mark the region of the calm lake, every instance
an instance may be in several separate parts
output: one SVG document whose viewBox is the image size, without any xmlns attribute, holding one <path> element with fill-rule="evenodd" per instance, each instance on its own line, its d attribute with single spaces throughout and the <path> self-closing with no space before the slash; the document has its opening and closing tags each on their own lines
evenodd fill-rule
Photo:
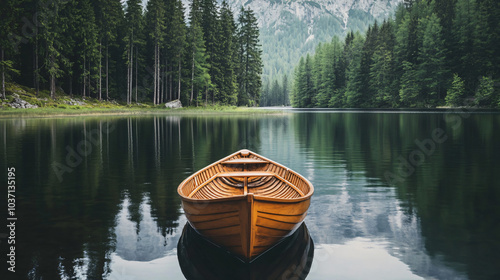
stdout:
<svg viewBox="0 0 500 280">
<path fill-rule="evenodd" d="M 304 269 L 308 279 L 500 279 L 500 112 L 434 111 L 361 111 L 285 110 L 273 115 L 122 116 L 15 119 L 0 119 L 0 178 L 3 185 L 0 201 L 3 224 L 7 223 L 7 168 L 15 167 L 15 274 L 7 274 L 15 279 L 184 279 L 177 247 L 186 222 L 177 193 L 178 184 L 189 175 L 207 165 L 242 148 L 247 148 L 297 171 L 313 183 L 315 191 L 305 223 L 314 243 L 308 255 L 313 265 Z M 7 228 L 0 229 L 2 274 L 6 276 Z M 299 279 L 288 273 L 280 279 Z"/>
</svg>

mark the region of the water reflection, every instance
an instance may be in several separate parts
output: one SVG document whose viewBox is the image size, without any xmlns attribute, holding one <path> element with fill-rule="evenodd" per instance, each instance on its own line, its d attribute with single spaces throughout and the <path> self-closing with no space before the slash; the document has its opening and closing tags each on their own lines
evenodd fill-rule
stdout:
<svg viewBox="0 0 500 280">
<path fill-rule="evenodd" d="M 254 280 L 261 279 L 306 279 L 313 262 L 314 250 L 314 245 L 307 228 L 304 222 L 291 236 L 286 238 L 279 244 L 264 253 L 250 263 L 245 263 L 221 248 L 206 240 L 200 235 L 187 223 L 178 244 L 178 257 L 180 266 L 185 277 L 189 280 L 210 280 L 239 279 L 243 280 L 250 279 Z"/>
<path fill-rule="evenodd" d="M 391 255 L 387 250 L 387 246 L 386 242 L 380 242 L 358 237 L 341 244 L 319 244 L 316 249 L 316 259 L 321 260 L 311 268 L 311 276 L 315 279 L 335 279 L 350 280 L 364 279 L 397 280 L 404 279 L 408 280 L 424 278 L 414 274 L 406 263 L 402 261 L 396 256 Z M 449 278 L 439 278 L 443 280 Z"/>
<path fill-rule="evenodd" d="M 159 231 L 157 226 L 151 215 L 151 207 L 146 200 L 146 196 L 139 207 L 140 215 L 137 224 L 129 219 L 131 218 L 129 208 L 131 206 L 130 199 L 126 196 L 122 204 L 122 209 L 117 215 L 115 231 L 116 241 L 116 246 L 115 253 L 121 258 L 125 260 L 138 261 L 150 261 L 164 256 L 167 251 L 171 250 L 177 241 L 170 236 L 165 236 Z"/>
<path fill-rule="evenodd" d="M 500 187 L 498 183 L 500 127 L 500 114 L 472 114 L 457 127 L 446 121 L 441 113 L 406 114 L 402 113 L 308 112 L 267 116 L 170 116 L 0 120 L 0 171 L 15 165 L 18 203 L 16 209 L 19 222 L 16 226 L 17 248 L 17 273 L 28 278 L 65 279 L 144 279 L 180 279 L 184 278 L 177 260 L 177 244 L 186 221 L 176 191 L 178 184 L 191 173 L 241 148 L 248 148 L 295 170 L 311 180 L 316 189 L 306 221 L 316 245 L 314 262 L 307 279 L 325 279 L 325 274 L 337 279 L 382 278 L 384 271 L 374 269 L 363 256 L 369 254 L 383 263 L 379 265 L 400 272 L 401 278 L 472 279 L 495 279 L 500 277 L 496 263 L 500 260 L 500 223 Z M 438 146 L 412 174 L 394 186 L 387 184 L 384 174 L 388 171 L 397 172 L 399 156 L 406 157 L 417 147 L 415 141 L 429 138 L 434 128 L 442 128 L 450 138 Z M 59 179 L 53 168 L 54 161 L 65 165 L 70 149 L 78 152 L 78 146 L 91 151 Z M 367 270 L 365 274 L 358 274 L 362 269 L 349 269 L 348 263 Z M 83 142 L 93 130 L 96 141 Z M 7 252 L 6 241 L 1 239 L 0 252 Z M 116 128 L 110 133 L 106 133 L 107 122 Z M 0 195 L 0 205 L 6 205 L 6 196 Z M 5 181 L 5 172 L 0 172 L 0 179 Z M 7 219 L 2 211 L 0 219 Z"/>
</svg>

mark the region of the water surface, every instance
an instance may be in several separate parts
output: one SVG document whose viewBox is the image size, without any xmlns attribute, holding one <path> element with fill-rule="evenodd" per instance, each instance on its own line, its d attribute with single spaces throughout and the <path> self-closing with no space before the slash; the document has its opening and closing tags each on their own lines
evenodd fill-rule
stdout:
<svg viewBox="0 0 500 280">
<path fill-rule="evenodd" d="M 106 117 L 23 119 L 0 119 L 0 179 L 5 183 L 8 167 L 16 167 L 16 278 L 74 279 L 184 279 L 177 256 L 177 245 L 186 222 L 176 190 L 179 183 L 193 172 L 239 149 L 248 148 L 293 169 L 308 178 L 316 188 L 305 223 L 314 242 L 314 257 L 307 279 L 500 279 L 500 184 L 498 180 L 500 149 L 500 114 L 493 112 L 393 111 L 358 111 L 296 110 L 273 115 Z M 6 239 L 1 239 L 1 253 L 7 252 Z M 5 195 L 1 195 L 1 205 L 5 205 Z"/>
</svg>

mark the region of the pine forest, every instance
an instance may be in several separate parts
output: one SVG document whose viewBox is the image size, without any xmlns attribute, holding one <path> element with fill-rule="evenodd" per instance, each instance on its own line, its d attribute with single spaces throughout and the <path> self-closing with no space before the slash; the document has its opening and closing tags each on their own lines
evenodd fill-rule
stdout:
<svg viewBox="0 0 500 280">
<path fill-rule="evenodd" d="M 209 104 L 257 106 L 260 99 L 262 64 L 257 20 L 252 10 L 241 8 L 236 18 L 226 2 L 218 4 L 216 0 L 192 0 L 187 14 L 180 0 L 149 0 L 144 8 L 141 0 L 128 0 L 124 4 L 119 0 L 3 0 L 0 7 L 2 18 L 0 22 L 0 67 L 2 83 L 1 95 L 5 98 L 5 84 L 10 81 L 36 89 L 37 96 L 41 91 L 54 98 L 60 93 L 104 100 L 115 100 L 128 103 L 151 102 L 155 105 L 178 99 L 184 104 L 197 106 Z"/>
<path fill-rule="evenodd" d="M 457 107 L 461 106 L 476 107 L 500 107 L 500 95 L 498 89 L 500 74 L 500 2 L 492 0 L 406 0 L 398 6 L 393 18 L 371 25 L 365 34 L 350 32 L 343 40 L 336 36 L 328 43 L 319 44 L 314 53 L 301 58 L 295 70 L 291 101 L 293 107 L 370 108 L 410 108 Z"/>
</svg>

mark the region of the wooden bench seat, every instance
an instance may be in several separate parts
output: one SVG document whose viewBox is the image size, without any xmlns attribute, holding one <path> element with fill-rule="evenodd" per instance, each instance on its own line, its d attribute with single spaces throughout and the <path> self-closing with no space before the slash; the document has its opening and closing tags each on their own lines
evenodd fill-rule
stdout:
<svg viewBox="0 0 500 280">
<path fill-rule="evenodd" d="M 223 164 L 264 164 L 268 162 L 259 159 L 247 158 L 238 158 L 240 159 L 236 159 L 228 160 L 221 163 Z"/>
<path fill-rule="evenodd" d="M 275 173 L 271 172 L 261 171 L 242 171 L 240 172 L 223 172 L 216 175 L 218 177 L 258 177 L 275 176 Z"/>
</svg>

